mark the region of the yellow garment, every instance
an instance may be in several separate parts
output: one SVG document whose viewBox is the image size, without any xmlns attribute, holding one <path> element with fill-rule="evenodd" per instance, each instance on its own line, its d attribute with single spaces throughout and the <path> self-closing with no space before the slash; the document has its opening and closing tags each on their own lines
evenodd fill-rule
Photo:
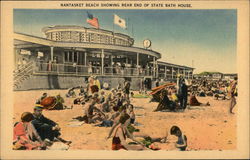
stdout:
<svg viewBox="0 0 250 160">
<path fill-rule="evenodd" d="M 93 83 L 95 86 L 96 84 L 99 89 L 100 90 L 101 89 L 101 85 L 99 80 L 98 79 L 93 81 L 95 82 Z"/>
<path fill-rule="evenodd" d="M 176 94 L 173 94 L 171 95 L 172 101 L 178 101 L 178 98 Z"/>
</svg>

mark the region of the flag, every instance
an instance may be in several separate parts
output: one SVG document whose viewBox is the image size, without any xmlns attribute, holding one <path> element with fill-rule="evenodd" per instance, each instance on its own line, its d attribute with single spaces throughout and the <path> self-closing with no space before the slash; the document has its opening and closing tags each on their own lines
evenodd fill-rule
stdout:
<svg viewBox="0 0 250 160">
<path fill-rule="evenodd" d="M 93 15 L 88 12 L 87 13 L 87 17 L 88 15 L 87 22 L 88 23 L 92 26 L 98 29 L 99 29 L 99 25 L 98 18 L 94 17 Z"/>
<path fill-rule="evenodd" d="M 119 15 L 114 14 L 114 24 L 118 25 L 119 26 L 124 29 L 126 29 L 126 21 L 118 16 Z"/>
</svg>

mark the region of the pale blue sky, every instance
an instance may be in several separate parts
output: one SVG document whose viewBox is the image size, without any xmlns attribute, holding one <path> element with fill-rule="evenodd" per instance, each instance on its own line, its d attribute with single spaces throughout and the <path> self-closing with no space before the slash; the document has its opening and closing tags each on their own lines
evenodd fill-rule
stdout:
<svg viewBox="0 0 250 160">
<path fill-rule="evenodd" d="M 114 31 L 126 34 L 132 35 L 132 24 L 134 33 L 133 37 L 135 40 L 135 46 L 142 47 L 142 41 L 149 38 L 152 42 L 152 49 L 161 53 L 162 57 L 161 61 L 166 61 L 172 63 L 189 66 L 192 66 L 192 59 L 194 62 L 195 72 L 210 71 L 218 71 L 226 73 L 236 73 L 236 45 L 237 17 L 237 10 L 84 10 L 80 9 L 76 10 L 48 10 L 14 9 L 14 31 L 39 36 L 44 37 L 41 29 L 46 26 L 57 25 L 76 25 L 90 27 L 86 22 L 87 16 L 86 11 L 88 11 L 98 18 L 101 29 L 113 30 L 113 14 L 116 14 L 128 21 L 128 30 L 124 30 L 118 26 L 114 26 Z"/>
</svg>

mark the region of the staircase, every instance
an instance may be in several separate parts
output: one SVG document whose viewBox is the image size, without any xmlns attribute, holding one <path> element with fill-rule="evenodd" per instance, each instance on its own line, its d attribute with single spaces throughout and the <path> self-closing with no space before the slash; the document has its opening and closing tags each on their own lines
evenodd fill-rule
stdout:
<svg viewBox="0 0 250 160">
<path fill-rule="evenodd" d="M 33 72 L 33 62 L 31 61 L 24 65 L 21 65 L 18 69 L 14 70 L 13 76 L 14 78 L 14 87 L 13 85 L 14 90 L 16 90 L 20 88 L 22 83 L 26 80 L 28 80 L 31 76 Z"/>
</svg>

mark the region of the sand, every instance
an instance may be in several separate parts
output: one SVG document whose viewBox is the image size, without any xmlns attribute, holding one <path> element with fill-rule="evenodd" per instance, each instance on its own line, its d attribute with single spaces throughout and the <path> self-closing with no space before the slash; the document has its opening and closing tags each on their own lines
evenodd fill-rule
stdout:
<svg viewBox="0 0 250 160">
<path fill-rule="evenodd" d="M 157 102 L 149 102 L 150 98 L 132 98 L 131 102 L 135 107 L 136 123 L 139 124 L 136 128 L 140 129 L 140 133 L 149 135 L 155 137 L 163 137 L 172 125 L 178 125 L 188 138 L 188 145 L 187 150 L 232 150 L 236 149 L 237 140 L 236 135 L 236 125 L 237 105 L 234 110 L 235 114 L 229 114 L 229 100 L 215 100 L 211 97 L 197 97 L 199 101 L 203 103 L 210 102 L 211 106 L 201 106 L 191 107 L 182 112 L 152 112 L 157 106 Z M 102 127 L 97 127 L 92 124 L 83 124 L 80 126 L 68 126 L 73 117 L 83 115 L 83 107 L 79 105 L 75 105 L 73 109 L 69 109 L 57 111 L 43 111 L 44 115 L 58 123 L 61 128 L 61 134 L 64 139 L 73 141 L 68 150 L 111 150 L 111 138 L 107 140 L 105 138 L 108 134 L 110 128 Z M 65 99 L 65 104 L 70 107 L 73 102 L 73 98 L 65 98 L 66 90 L 34 90 L 32 91 L 20 91 L 14 92 L 14 106 L 13 123 L 19 121 L 22 113 L 26 111 L 32 112 L 36 100 L 41 96 L 43 92 L 47 92 L 50 95 L 56 95 L 60 93 Z M 163 144 L 157 143 L 158 146 L 163 150 L 176 150 L 174 144 L 177 139 L 176 137 L 170 135 L 168 138 L 168 142 Z"/>
</svg>

